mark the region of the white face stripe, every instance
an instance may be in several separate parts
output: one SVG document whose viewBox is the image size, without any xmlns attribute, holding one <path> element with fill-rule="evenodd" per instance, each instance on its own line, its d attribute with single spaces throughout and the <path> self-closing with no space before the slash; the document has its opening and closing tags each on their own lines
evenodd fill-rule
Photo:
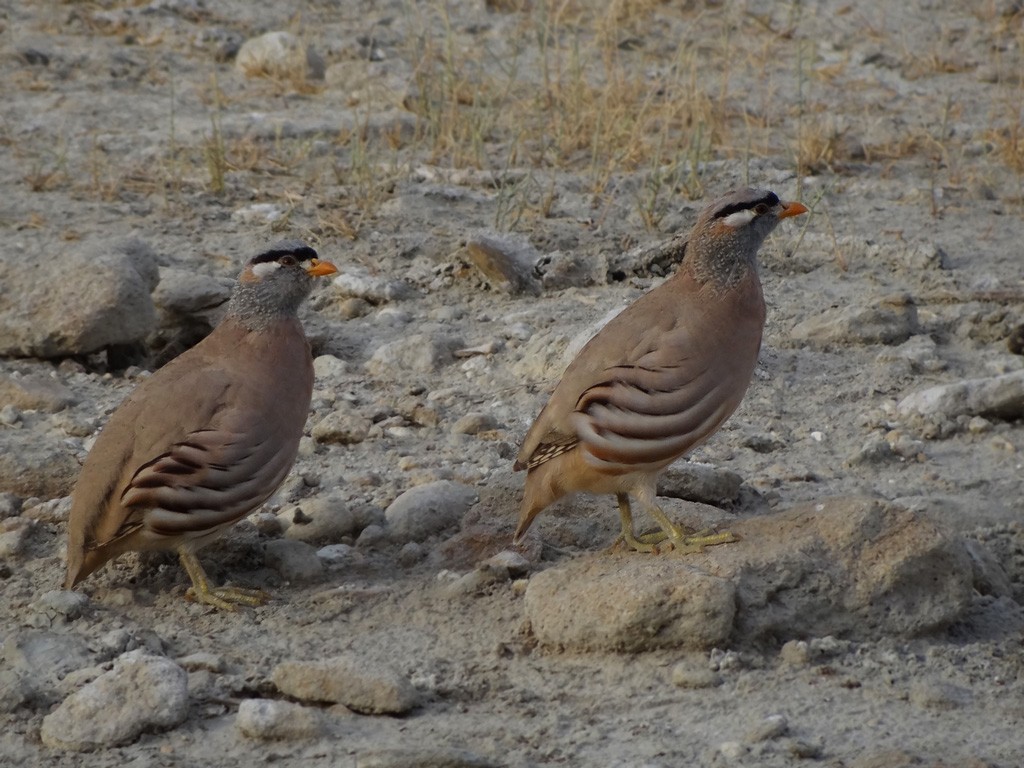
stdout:
<svg viewBox="0 0 1024 768">
<path fill-rule="evenodd" d="M 751 209 L 742 209 L 726 216 L 721 220 L 724 224 L 732 228 L 738 228 L 750 223 L 755 217 L 755 212 Z"/>
<path fill-rule="evenodd" d="M 276 261 L 259 262 L 252 266 L 251 270 L 254 275 L 259 278 L 265 278 L 276 270 L 280 268 L 281 265 Z"/>
</svg>

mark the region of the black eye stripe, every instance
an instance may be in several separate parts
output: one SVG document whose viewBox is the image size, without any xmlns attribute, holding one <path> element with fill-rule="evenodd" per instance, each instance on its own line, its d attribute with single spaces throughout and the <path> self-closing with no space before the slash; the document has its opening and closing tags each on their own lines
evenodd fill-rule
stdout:
<svg viewBox="0 0 1024 768">
<path fill-rule="evenodd" d="M 779 203 L 779 197 L 773 192 L 769 192 L 763 197 L 754 201 L 746 201 L 729 205 L 724 207 L 715 213 L 714 218 L 724 218 L 734 213 L 744 210 L 752 209 L 761 204 L 773 207 Z"/>
<path fill-rule="evenodd" d="M 285 256 L 293 256 L 296 261 L 300 263 L 311 259 L 318 258 L 318 254 L 312 247 L 304 246 L 285 248 L 275 248 L 262 253 L 252 259 L 252 264 L 256 264 L 276 261 Z"/>
</svg>

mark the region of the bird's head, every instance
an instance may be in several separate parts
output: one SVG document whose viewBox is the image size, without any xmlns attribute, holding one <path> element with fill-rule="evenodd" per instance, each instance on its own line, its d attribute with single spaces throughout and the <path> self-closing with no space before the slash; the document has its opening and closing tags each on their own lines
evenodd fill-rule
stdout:
<svg viewBox="0 0 1024 768">
<path fill-rule="evenodd" d="M 716 280 L 719 284 L 728 285 L 750 269 L 756 269 L 756 254 L 765 239 L 782 219 L 806 213 L 809 209 L 800 202 L 782 200 L 771 190 L 744 188 L 730 192 L 714 201 L 702 211 L 688 239 L 686 258 L 693 260 L 694 268 L 699 275 Z"/>
<path fill-rule="evenodd" d="M 337 268 L 330 262 L 321 260 L 313 248 L 300 241 L 281 241 L 251 259 L 241 272 L 232 300 L 234 307 L 240 314 L 253 315 L 293 314 L 311 291 L 314 278 L 337 273 Z"/>
</svg>

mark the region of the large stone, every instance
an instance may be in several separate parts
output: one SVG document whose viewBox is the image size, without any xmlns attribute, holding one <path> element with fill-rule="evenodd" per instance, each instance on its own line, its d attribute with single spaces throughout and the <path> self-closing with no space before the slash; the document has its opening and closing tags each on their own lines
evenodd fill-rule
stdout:
<svg viewBox="0 0 1024 768">
<path fill-rule="evenodd" d="M 678 461 L 671 465 L 658 477 L 657 495 L 717 505 L 732 502 L 738 497 L 742 483 L 742 477 L 731 470 L 697 462 L 687 461 Z"/>
<path fill-rule="evenodd" d="M 932 387 L 912 393 L 904 398 L 897 406 L 897 412 L 902 416 L 922 416 L 939 415 L 950 417 L 965 415 L 975 415 L 1008 420 L 1020 419 L 1024 414 L 1024 369 L 988 378 L 970 379 Z"/>
<path fill-rule="evenodd" d="M 340 703 L 357 712 L 369 714 L 403 714 L 418 705 L 419 695 L 408 679 L 392 668 L 351 654 L 315 661 L 286 661 L 277 665 L 272 674 L 272 681 L 279 691 L 302 701 Z"/>
<path fill-rule="evenodd" d="M 15 372 L 0 375 L 0 405 L 12 405 L 21 410 L 36 410 L 51 413 L 61 411 L 75 402 L 75 397 L 69 388 L 57 380 L 37 375 L 25 375 Z"/>
<path fill-rule="evenodd" d="M 52 748 L 83 751 L 132 742 L 144 732 L 173 728 L 184 721 L 188 712 L 187 672 L 172 661 L 140 649 L 123 654 L 115 663 L 113 668 L 72 694 L 53 712 L 44 718 L 40 734 L 43 743 Z"/>
<path fill-rule="evenodd" d="M 431 373 L 455 361 L 455 351 L 465 346 L 461 339 L 444 335 L 411 334 L 382 345 L 375 350 L 366 364 L 367 371 L 374 375 L 385 377 L 398 373 L 405 375 L 412 373 Z"/>
<path fill-rule="evenodd" d="M 114 345 L 129 344 L 143 340 L 155 327 L 155 311 L 150 295 L 159 280 L 155 254 L 149 246 L 139 240 L 129 240 L 113 245 L 106 243 L 56 254 L 46 259 L 30 258 L 5 249 L 0 255 L 0 355 L 50 357 L 86 354 Z"/>
<path fill-rule="evenodd" d="M 711 547 L 699 555 L 647 557 L 630 553 L 584 557 L 535 575 L 526 592 L 526 611 L 537 638 L 545 645 L 576 650 L 621 650 L 634 652 L 666 647 L 705 648 L 716 644 L 842 634 L 852 638 L 909 637 L 943 628 L 962 617 L 971 605 L 973 571 L 971 557 L 963 541 L 938 526 L 925 514 L 871 499 L 843 498 L 799 506 L 778 514 L 751 518 L 729 526 L 742 540 L 730 545 Z"/>
<path fill-rule="evenodd" d="M 296 36 L 284 31 L 273 31 L 245 41 L 237 53 L 235 65 L 238 70 L 250 77 L 266 76 L 276 78 L 290 78 L 323 80 L 325 72 L 325 64 L 321 56 L 311 47 L 306 45 Z"/>
<path fill-rule="evenodd" d="M 911 298 L 903 294 L 881 298 L 871 305 L 854 305 L 827 309 L 808 318 L 796 325 L 791 332 L 792 339 L 823 347 L 834 345 L 900 344 L 919 331 L 916 307 Z"/>
<path fill-rule="evenodd" d="M 319 710 L 290 702 L 270 699 L 246 699 L 240 702 L 235 722 L 235 726 L 242 734 L 251 738 L 266 740 L 290 740 L 316 737 L 323 730 L 323 718 Z"/>
<path fill-rule="evenodd" d="M 406 491 L 393 501 L 384 512 L 391 537 L 401 541 L 422 541 L 447 529 L 457 526 L 465 514 L 479 499 L 478 492 L 472 487 L 446 480 L 442 480 L 414 487 Z"/>
<path fill-rule="evenodd" d="M 662 648 L 708 648 L 725 642 L 731 633 L 736 606 L 736 587 L 727 579 L 714 576 L 680 558 L 638 556 L 633 553 L 580 558 L 537 574 L 530 580 L 525 597 L 526 612 L 536 637 L 543 645 L 572 650 L 601 650 L 638 652 Z"/>
<path fill-rule="evenodd" d="M 480 233 L 468 240 L 465 250 L 470 261 L 480 272 L 493 288 L 512 294 L 526 293 L 532 295 L 539 295 L 540 287 L 533 270 L 542 257 L 526 238 L 494 233 Z"/>
<path fill-rule="evenodd" d="M 65 496 L 70 493 L 80 468 L 71 451 L 58 439 L 47 439 L 34 431 L 24 430 L 0 430 L 0 491 L 10 492 L 23 497 L 36 497 L 50 499 Z"/>
</svg>

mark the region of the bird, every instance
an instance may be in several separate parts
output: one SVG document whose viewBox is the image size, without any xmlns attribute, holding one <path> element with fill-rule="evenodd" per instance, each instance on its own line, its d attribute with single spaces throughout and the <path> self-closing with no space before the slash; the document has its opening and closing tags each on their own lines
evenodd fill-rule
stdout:
<svg viewBox="0 0 1024 768">
<path fill-rule="evenodd" d="M 87 456 L 73 490 L 69 518 L 65 589 L 71 589 L 108 561 L 127 551 L 175 550 L 192 583 L 185 597 L 226 611 L 238 604 L 258 606 L 270 597 L 260 590 L 212 586 L 195 552 L 266 501 L 284 480 L 296 457 L 311 401 L 313 378 L 311 351 L 296 311 L 311 292 L 315 278 L 336 273 L 338 269 L 301 241 L 282 241 L 250 259 L 239 274 L 221 322 L 206 338 L 150 375 L 112 414 Z"/>
<path fill-rule="evenodd" d="M 525 436 L 513 469 L 528 471 L 513 543 L 519 544 L 537 515 L 563 496 L 577 492 L 616 495 L 622 528 L 617 540 L 640 552 L 660 551 L 661 545 L 685 553 L 739 540 L 729 532 L 695 532 L 673 522 L 655 501 L 658 473 L 713 435 L 740 404 L 751 381 L 759 353 L 766 312 L 756 259 L 760 246 L 781 220 L 809 212 L 801 202 L 782 201 L 773 191 L 742 187 L 714 200 L 702 210 L 682 247 L 682 260 L 675 273 L 608 322 L 581 350 L 569 366 Z M 631 497 L 657 524 L 659 529 L 638 535 L 634 530 Z"/>
</svg>

